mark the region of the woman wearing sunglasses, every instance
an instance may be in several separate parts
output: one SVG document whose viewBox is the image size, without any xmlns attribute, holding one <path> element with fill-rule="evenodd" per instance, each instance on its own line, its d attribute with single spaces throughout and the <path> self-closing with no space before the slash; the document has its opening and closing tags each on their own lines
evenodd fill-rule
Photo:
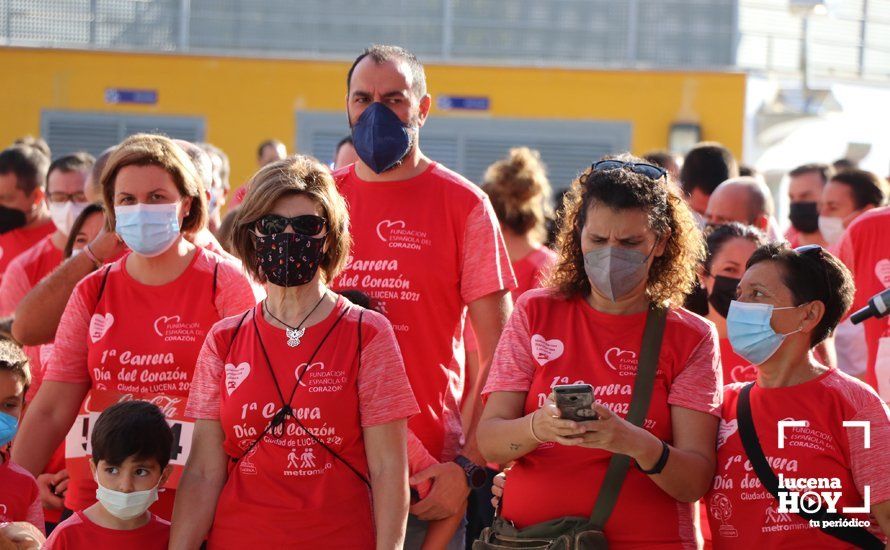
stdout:
<svg viewBox="0 0 890 550">
<path fill-rule="evenodd" d="M 346 205 L 327 169 L 313 158 L 296 156 L 268 165 L 256 173 L 235 220 L 232 243 L 248 272 L 265 287 L 268 297 L 253 309 L 217 323 L 207 338 L 199 360 L 187 411 L 197 419 L 192 453 L 182 481 L 173 524 L 171 549 L 198 549 L 207 535 L 209 549 L 252 547 L 259 541 L 267 548 L 373 548 L 395 550 L 403 545 L 408 507 L 407 418 L 418 412 L 391 325 L 381 314 L 360 308 L 327 288 L 346 263 L 350 242 Z"/>
<path fill-rule="evenodd" d="M 155 403 L 164 410 L 177 438 L 171 463 L 180 471 L 189 452 L 193 424 L 185 415 L 185 404 L 197 357 L 206 334 L 219 319 L 239 313 L 254 305 L 250 284 L 237 265 L 190 243 L 183 235 L 204 226 L 207 214 L 205 192 L 190 160 L 176 144 L 163 136 L 139 134 L 125 140 L 110 157 L 101 178 L 107 230 L 115 232 L 131 251 L 121 259 L 94 272 L 77 284 L 62 317 L 42 384 L 24 422 L 16 447 L 16 461 L 31 471 L 42 471 L 54 450 L 66 436 L 66 468 L 70 477 L 65 498 L 65 507 L 76 512 L 96 502 L 96 484 L 90 470 L 88 444 L 95 415 L 120 400 L 140 399 Z M 171 518 L 177 475 L 164 491 L 138 502 L 165 519 Z M 81 254 L 92 254 L 88 245 Z"/>
<path fill-rule="evenodd" d="M 850 306 L 854 290 L 850 273 L 840 261 L 814 244 L 793 250 L 782 244 L 768 244 L 753 253 L 738 287 L 738 300 L 731 303 L 726 321 L 729 338 L 735 352 L 757 368 L 756 381 L 726 385 L 717 448 L 717 474 L 705 500 L 715 549 L 790 548 L 884 548 L 890 524 L 890 412 L 872 388 L 837 369 L 828 368 L 815 360 L 812 349 L 829 335 Z M 843 522 L 837 529 L 820 529 L 822 520 Z M 811 493 L 805 506 L 794 506 L 806 491 Z M 836 514 L 819 517 L 833 508 Z"/>
<path fill-rule="evenodd" d="M 615 507 L 603 529 L 610 547 L 681 548 L 695 545 L 692 504 L 706 492 L 714 471 L 714 451 L 721 398 L 717 335 L 712 324 L 679 307 L 695 279 L 695 270 L 704 255 L 701 235 L 687 206 L 668 182 L 664 170 L 629 156 L 597 162 L 574 182 L 566 201 L 557 250 L 559 257 L 548 287 L 522 295 L 502 335 L 485 390 L 489 397 L 478 432 L 479 446 L 487 460 L 502 464 L 516 461 L 508 473 L 500 515 L 519 529 L 565 516 L 589 518 L 613 454 L 629 455 L 635 463 L 622 480 Z M 644 423 L 638 428 L 626 420 L 638 372 L 644 328 L 654 305 L 668 307 L 653 389 Z M 578 422 L 563 419 L 550 394 L 554 385 L 592 384 L 596 420 Z"/>
</svg>

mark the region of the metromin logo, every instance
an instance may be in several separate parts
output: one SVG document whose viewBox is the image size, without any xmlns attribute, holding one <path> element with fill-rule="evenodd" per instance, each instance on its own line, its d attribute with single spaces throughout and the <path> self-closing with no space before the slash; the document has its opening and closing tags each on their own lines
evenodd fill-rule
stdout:
<svg viewBox="0 0 890 550">
<path fill-rule="evenodd" d="M 837 505 L 842 495 L 842 486 L 840 478 L 788 478 L 779 472 L 778 477 L 779 490 L 778 494 L 779 500 L 778 513 L 803 513 L 816 514 L 822 512 L 834 514 L 838 513 Z M 853 518 L 843 518 L 834 520 L 809 520 L 812 527 L 869 527 L 870 521 Z M 780 420 L 778 424 L 778 449 L 785 449 L 785 428 L 808 428 L 808 422 L 801 420 Z M 845 429 L 863 429 L 863 447 L 870 450 L 870 421 L 844 421 L 842 424 Z M 870 486 L 863 485 L 863 507 L 842 507 L 842 514 L 870 514 Z"/>
</svg>

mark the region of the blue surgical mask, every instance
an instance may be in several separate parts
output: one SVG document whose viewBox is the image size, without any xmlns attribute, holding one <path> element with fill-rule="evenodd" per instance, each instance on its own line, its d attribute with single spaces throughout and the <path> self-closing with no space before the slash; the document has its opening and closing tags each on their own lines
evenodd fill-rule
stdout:
<svg viewBox="0 0 890 550">
<path fill-rule="evenodd" d="M 380 174 L 398 165 L 410 150 L 412 145 L 411 134 L 411 127 L 404 124 L 394 112 L 380 102 L 376 102 L 367 107 L 352 127 L 352 136 L 356 153 L 367 166 L 376 173 Z"/>
<path fill-rule="evenodd" d="M 115 230 L 127 246 L 136 253 L 148 257 L 160 255 L 168 249 L 180 235 L 180 222 L 178 216 L 178 203 L 148 204 L 139 203 L 134 205 L 125 205 L 115 206 L 116 225 Z"/>
<path fill-rule="evenodd" d="M 787 334 L 776 333 L 770 323 L 773 310 L 796 309 L 796 307 L 784 307 L 776 308 L 769 304 L 731 301 L 726 321 L 728 336 L 732 347 L 736 354 L 755 365 L 760 365 L 774 355 L 787 337 L 800 331 L 800 329 Z"/>
<path fill-rule="evenodd" d="M 6 413 L 0 412 L 0 447 L 3 447 L 12 441 L 17 432 L 18 426 L 18 419 L 15 417 Z"/>
</svg>

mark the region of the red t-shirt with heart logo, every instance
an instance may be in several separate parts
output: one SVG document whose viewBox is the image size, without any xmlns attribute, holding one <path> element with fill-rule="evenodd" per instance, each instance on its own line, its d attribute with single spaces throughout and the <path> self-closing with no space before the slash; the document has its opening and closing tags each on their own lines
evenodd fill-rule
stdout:
<svg viewBox="0 0 890 550">
<path fill-rule="evenodd" d="M 812 380 L 790 387 L 766 388 L 755 385 L 749 395 L 753 421 L 764 455 L 775 473 L 789 479 L 837 480 L 838 487 L 809 489 L 794 492 L 817 491 L 841 492 L 836 511 L 848 517 L 870 520 L 874 534 L 881 536 L 877 522 L 866 514 L 843 513 L 843 507 L 861 507 L 864 501 L 865 485 L 869 487 L 871 506 L 890 499 L 890 412 L 873 389 L 835 368 Z M 788 511 L 780 511 L 778 501 L 763 488 L 747 457 L 738 431 L 737 404 L 740 391 L 746 384 L 738 383 L 725 386 L 723 411 L 718 437 L 716 476 L 709 491 L 705 496 L 714 548 L 748 550 L 754 548 L 825 549 L 854 548 L 808 525 L 808 520 Z M 870 448 L 865 448 L 865 430 L 860 426 L 843 427 L 844 421 L 869 422 Z M 779 448 L 779 421 L 804 421 L 806 427 L 787 426 L 782 429 L 784 448 Z"/>
<path fill-rule="evenodd" d="M 555 384 L 591 383 L 598 402 L 625 417 L 630 403 L 647 312 L 620 316 L 595 311 L 583 297 L 563 298 L 550 289 L 529 290 L 519 299 L 501 338 L 484 392 L 526 392 L 525 415 L 541 407 Z M 612 454 L 605 451 L 546 443 L 517 460 L 509 473 L 502 503 L 502 516 L 522 527 L 564 516 L 589 517 Z M 719 416 L 722 390 L 716 329 L 710 322 L 684 309 L 669 310 L 651 402 L 643 427 L 669 443 L 673 441 L 670 407 L 680 407 Z M 674 500 L 637 469 L 630 468 L 614 510 L 604 529 L 610 548 L 694 548 L 693 505 Z M 658 518 L 640 529 L 641 518 Z"/>
<path fill-rule="evenodd" d="M 368 466 L 363 439 L 363 429 L 414 416 L 418 411 L 391 326 L 381 314 L 357 307 L 341 296 L 331 314 L 323 321 L 307 329 L 298 347 L 288 347 L 285 331 L 266 322 L 260 305 L 247 314 L 225 319 L 213 327 L 200 354 L 186 412 L 195 418 L 219 421 L 225 434 L 223 449 L 230 458 L 242 457 L 237 466 L 230 460 L 228 480 L 220 493 L 208 548 L 246 548 L 256 544 L 259 533 L 265 548 L 371 548 L 375 545 L 371 495 L 365 483 L 332 452 L 368 478 Z M 297 386 L 290 404 L 303 426 L 288 418 L 279 437 L 270 433 L 250 449 L 283 404 L 275 385 L 276 380 L 286 401 Z M 304 428 L 315 434 L 328 448 L 306 435 Z M 359 359 L 359 321 L 361 316 L 361 354 Z"/>
<path fill-rule="evenodd" d="M 850 312 L 854 312 L 865 306 L 871 297 L 890 288 L 890 239 L 887 234 L 890 229 L 890 207 L 872 209 L 858 217 L 846 230 L 839 246 L 838 256 L 852 272 L 856 290 L 854 300 Z M 879 319 L 872 318 L 864 322 L 865 337 L 868 350 L 868 363 L 865 375 L 865 381 L 877 389 L 879 394 L 886 402 L 890 402 L 890 315 Z"/>
<path fill-rule="evenodd" d="M 125 267 L 128 256 L 84 278 L 75 288 L 62 317 L 43 381 L 89 383 L 90 390 L 66 440 L 66 465 L 70 478 L 65 500 L 66 507 L 77 512 L 95 503 L 96 485 L 88 469 L 90 433 L 100 412 L 120 400 L 138 399 L 154 402 L 166 413 L 175 437 L 174 456 L 170 459 L 175 471 L 166 487 L 174 487 L 187 458 L 193 423 L 185 417 L 185 406 L 196 361 L 207 331 L 221 318 L 243 312 L 255 304 L 251 287 L 240 266 L 198 247 L 190 264 L 178 278 L 164 285 L 146 285 L 133 279 Z M 151 509 L 163 518 L 170 519 L 175 490 L 165 489 Z"/>
<path fill-rule="evenodd" d="M 719 340 L 720 346 L 720 354 L 723 376 L 723 381 L 724 385 L 736 382 L 747 382 L 755 380 L 757 375 L 757 367 L 736 354 L 728 338 L 722 338 Z"/>
<path fill-rule="evenodd" d="M 405 363 L 407 374 L 422 412 L 409 421 L 410 428 L 433 458 L 441 461 L 453 459 L 464 444 L 460 408 L 464 385 L 464 364 L 463 331 L 467 304 L 493 293 L 514 288 L 515 283 L 499 224 L 487 197 L 476 185 L 438 163 L 432 163 L 423 173 L 406 181 L 367 182 L 357 178 L 353 164 L 335 172 L 334 177 L 349 206 L 351 232 L 354 240 L 352 254 L 344 271 L 331 285 L 337 290 L 358 289 L 370 295 L 376 306 L 392 323 Z"/>
</svg>

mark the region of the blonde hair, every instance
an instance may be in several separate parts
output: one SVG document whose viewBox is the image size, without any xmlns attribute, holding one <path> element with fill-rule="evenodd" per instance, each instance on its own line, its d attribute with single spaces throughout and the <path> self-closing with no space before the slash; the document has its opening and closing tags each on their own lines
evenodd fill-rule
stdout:
<svg viewBox="0 0 890 550">
<path fill-rule="evenodd" d="M 320 264 L 325 283 L 329 283 L 344 269 L 351 246 L 351 237 L 349 233 L 349 217 L 345 200 L 339 192 L 329 170 L 315 158 L 302 155 L 296 155 L 266 165 L 255 174 L 247 185 L 249 190 L 234 219 L 231 241 L 234 254 L 241 259 L 247 271 L 259 282 L 265 283 L 266 279 L 258 265 L 252 231 L 256 222 L 271 212 L 278 200 L 291 195 L 305 195 L 322 208 L 322 215 L 327 221 L 327 232 L 324 252 Z"/>
<path fill-rule="evenodd" d="M 677 307 L 682 306 L 686 295 L 692 290 L 697 279 L 696 269 L 706 257 L 704 240 L 688 206 L 665 177 L 654 180 L 625 168 L 593 171 L 591 166 L 573 181 L 570 191 L 565 195 L 563 211 L 560 218 L 557 250 L 559 257 L 547 285 L 554 287 L 564 296 L 588 295 L 592 290 L 584 266 L 584 259 L 581 247 L 581 232 L 585 224 L 589 207 L 594 204 L 602 205 L 617 211 L 639 209 L 647 214 L 649 228 L 660 238 L 667 238 L 664 254 L 655 258 L 649 270 L 646 290 L 651 302 L 658 304 L 669 303 Z M 626 162 L 644 162 L 628 153 L 614 158 Z"/>
<path fill-rule="evenodd" d="M 100 182 L 106 214 L 106 227 L 110 230 L 114 230 L 116 223 L 114 208 L 115 184 L 116 177 L 121 169 L 128 166 L 157 166 L 165 170 L 171 177 L 180 195 L 192 199 L 190 208 L 181 225 L 181 233 L 196 233 L 207 225 L 208 216 L 205 189 L 192 162 L 183 149 L 167 137 L 151 134 L 137 134 L 127 138 L 115 148 L 102 171 Z"/>
<path fill-rule="evenodd" d="M 525 235 L 530 232 L 543 241 L 546 237 L 545 218 L 553 213 L 550 205 L 551 187 L 538 151 L 524 147 L 511 149 L 507 158 L 500 160 L 489 166 L 485 174 L 482 190 L 487 193 L 497 217 L 501 224 L 518 235 Z"/>
</svg>

